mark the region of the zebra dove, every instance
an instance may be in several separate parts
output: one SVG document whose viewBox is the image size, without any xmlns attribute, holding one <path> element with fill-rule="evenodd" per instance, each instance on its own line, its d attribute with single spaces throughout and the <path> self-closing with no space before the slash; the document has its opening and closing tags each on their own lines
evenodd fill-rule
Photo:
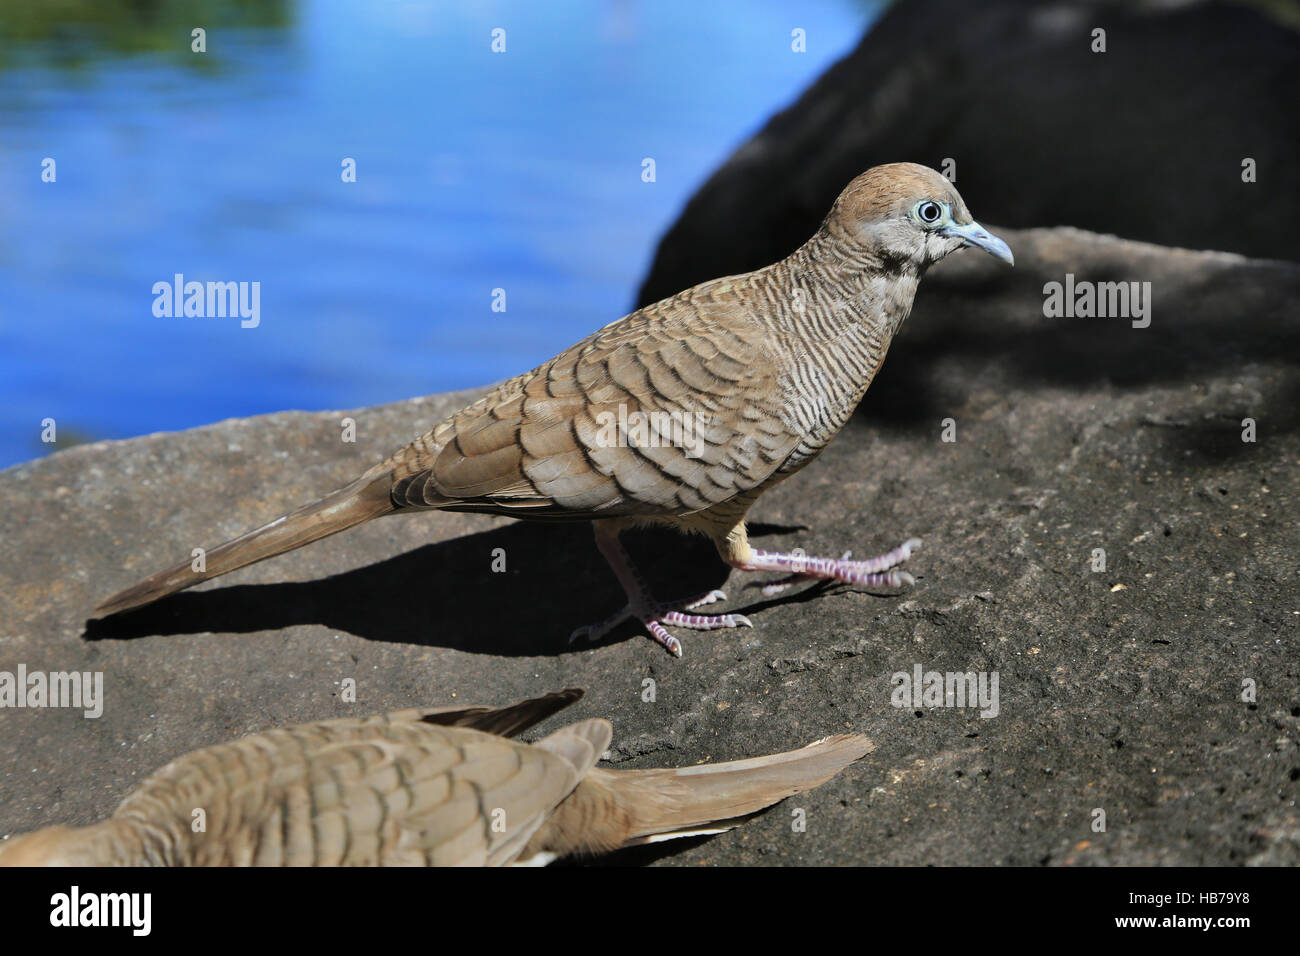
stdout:
<svg viewBox="0 0 1300 956">
<path fill-rule="evenodd" d="M 94 610 L 95 617 L 117 613 L 386 514 L 426 510 L 482 512 L 536 520 L 592 520 L 598 546 L 628 596 L 622 612 L 599 624 L 577 629 L 571 638 L 597 639 L 626 618 L 636 618 L 668 652 L 681 656 L 681 644 L 667 626 L 704 630 L 753 625 L 741 614 L 700 615 L 691 612 L 726 597 L 719 591 L 667 603 L 653 598 L 619 541 L 620 531 L 637 524 L 659 524 L 711 537 L 723 559 L 737 570 L 782 572 L 789 580 L 828 579 L 866 587 L 901 588 L 914 582 L 899 566 L 921 542 L 915 538 L 882 555 L 864 560 L 814 558 L 751 548 L 744 517 L 757 497 L 810 462 L 847 421 L 879 368 L 893 336 L 910 311 L 919 279 L 928 266 L 963 246 L 978 247 L 1011 264 L 1010 248 L 974 221 L 952 183 L 930 168 L 906 163 L 874 167 L 849 183 L 814 236 L 786 259 L 752 273 L 709 281 L 615 321 L 535 369 L 501 384 L 338 491 L 207 552 L 205 570 L 195 571 L 187 560 L 115 595 Z"/>
<path fill-rule="evenodd" d="M 679 837 L 719 833 L 792 794 L 819 786 L 872 749 L 871 741 L 859 735 L 834 736 L 793 751 L 753 759 L 679 769 L 608 771 L 593 766 L 610 743 L 612 727 L 605 719 L 581 720 L 530 745 L 507 739 L 577 700 L 583 692 L 572 688 L 504 708 L 448 708 L 407 710 L 367 719 L 337 719 L 261 733 L 182 756 L 151 776 L 104 822 L 81 828 L 54 826 L 0 843 L 0 865 L 543 865 L 563 855 L 596 853 Z"/>
</svg>

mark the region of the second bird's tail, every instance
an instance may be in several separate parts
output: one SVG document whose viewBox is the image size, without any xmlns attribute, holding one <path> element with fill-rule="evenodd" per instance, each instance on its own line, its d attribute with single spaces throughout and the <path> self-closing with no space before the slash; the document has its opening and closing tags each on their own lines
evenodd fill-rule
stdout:
<svg viewBox="0 0 1300 956">
<path fill-rule="evenodd" d="M 817 787 L 874 748 L 873 742 L 861 735 L 847 734 L 822 739 L 799 750 L 718 764 L 706 764 L 671 770 L 611 771 L 614 789 L 644 789 L 659 795 L 659 800 L 632 801 L 636 809 L 623 845 L 629 846 L 683 837 L 716 833 L 732 828 L 751 815 L 791 795 Z"/>
<path fill-rule="evenodd" d="M 104 617 L 144 605 L 181 590 L 248 565 L 289 551 L 395 510 L 391 497 L 392 474 L 385 471 L 378 474 L 367 474 L 333 493 L 206 552 L 202 571 L 196 571 L 189 560 L 157 573 L 103 601 L 92 612 L 92 617 Z"/>
<path fill-rule="evenodd" d="M 740 824 L 748 817 L 796 793 L 815 788 L 873 749 L 873 743 L 862 735 L 848 734 L 825 738 L 798 750 L 749 759 L 675 769 L 621 770 L 590 769 L 569 798 L 562 803 L 536 839 L 537 847 L 558 855 L 599 852 L 678 838 L 720 833 Z M 598 745 L 608 744 L 608 733 Z"/>
</svg>

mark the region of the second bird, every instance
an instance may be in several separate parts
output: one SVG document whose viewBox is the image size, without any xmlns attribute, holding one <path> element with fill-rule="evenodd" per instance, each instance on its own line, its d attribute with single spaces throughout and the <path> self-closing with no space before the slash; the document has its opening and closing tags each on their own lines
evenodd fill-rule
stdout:
<svg viewBox="0 0 1300 956">
<path fill-rule="evenodd" d="M 626 608 L 605 622 L 580 628 L 573 636 L 596 639 L 631 616 L 670 652 L 680 657 L 681 645 L 667 627 L 703 630 L 751 625 L 743 615 L 692 613 L 724 596 L 719 590 L 671 602 L 654 599 L 619 541 L 621 531 L 640 524 L 658 524 L 709 536 L 732 568 L 896 589 L 913 581 L 899 566 L 921 542 L 913 539 L 873 559 L 847 560 L 767 552 L 750 547 L 744 517 L 758 496 L 811 461 L 846 423 L 880 367 L 894 334 L 910 312 L 919 279 L 926 268 L 962 246 L 974 246 L 1012 264 L 1009 246 L 975 222 L 953 184 L 931 168 L 902 162 L 872 168 L 849 183 L 814 236 L 788 258 L 755 272 L 706 282 L 617 320 L 531 371 L 503 383 L 334 493 L 208 551 L 203 572 L 186 560 L 109 598 L 95 609 L 96 617 L 118 613 L 384 515 L 433 510 L 480 512 L 534 520 L 591 520 L 596 542 L 627 594 Z"/>
</svg>

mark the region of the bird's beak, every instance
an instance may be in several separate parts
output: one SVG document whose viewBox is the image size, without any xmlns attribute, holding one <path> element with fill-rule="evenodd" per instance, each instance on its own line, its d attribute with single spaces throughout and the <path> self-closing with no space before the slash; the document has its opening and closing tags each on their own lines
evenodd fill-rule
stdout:
<svg viewBox="0 0 1300 956">
<path fill-rule="evenodd" d="M 952 224 L 942 230 L 942 235 L 963 239 L 964 245 L 980 248 L 1010 265 L 1014 265 L 1014 258 L 1011 250 L 1005 241 L 990 233 L 976 221 L 963 225 Z"/>
</svg>

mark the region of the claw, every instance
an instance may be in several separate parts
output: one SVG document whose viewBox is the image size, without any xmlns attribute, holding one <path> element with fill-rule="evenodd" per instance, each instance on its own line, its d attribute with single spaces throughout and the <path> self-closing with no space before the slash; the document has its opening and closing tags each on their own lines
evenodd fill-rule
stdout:
<svg viewBox="0 0 1300 956">
<path fill-rule="evenodd" d="M 598 639 L 595 626 L 587 625 L 575 629 L 569 636 L 568 643 L 572 645 L 581 641 L 592 642 Z"/>
<path fill-rule="evenodd" d="M 680 658 L 684 652 L 681 643 L 666 630 L 665 624 L 697 630 L 707 630 L 754 626 L 745 615 L 734 614 L 712 615 L 694 615 L 687 612 L 696 608 L 727 599 L 725 592 L 716 589 L 704 594 L 674 602 L 651 603 L 647 608 L 629 603 L 617 614 L 599 623 L 579 627 L 572 632 L 569 639 L 570 645 L 582 640 L 593 642 L 600 639 L 629 617 L 639 620 L 652 638 L 674 656 Z"/>
<path fill-rule="evenodd" d="M 684 603 L 684 610 L 690 610 L 720 601 L 724 601 L 728 598 L 725 592 L 719 589 L 715 589 L 693 600 Z"/>
<path fill-rule="evenodd" d="M 653 638 L 671 654 L 680 659 L 683 653 L 681 644 L 677 639 L 667 632 L 660 623 L 651 619 L 643 622 Z"/>
<path fill-rule="evenodd" d="M 633 616 L 633 609 L 629 604 L 616 614 L 600 622 L 579 627 L 571 633 L 568 643 L 571 645 L 581 640 L 589 642 L 595 642 L 604 636 L 629 617 Z"/>
</svg>

